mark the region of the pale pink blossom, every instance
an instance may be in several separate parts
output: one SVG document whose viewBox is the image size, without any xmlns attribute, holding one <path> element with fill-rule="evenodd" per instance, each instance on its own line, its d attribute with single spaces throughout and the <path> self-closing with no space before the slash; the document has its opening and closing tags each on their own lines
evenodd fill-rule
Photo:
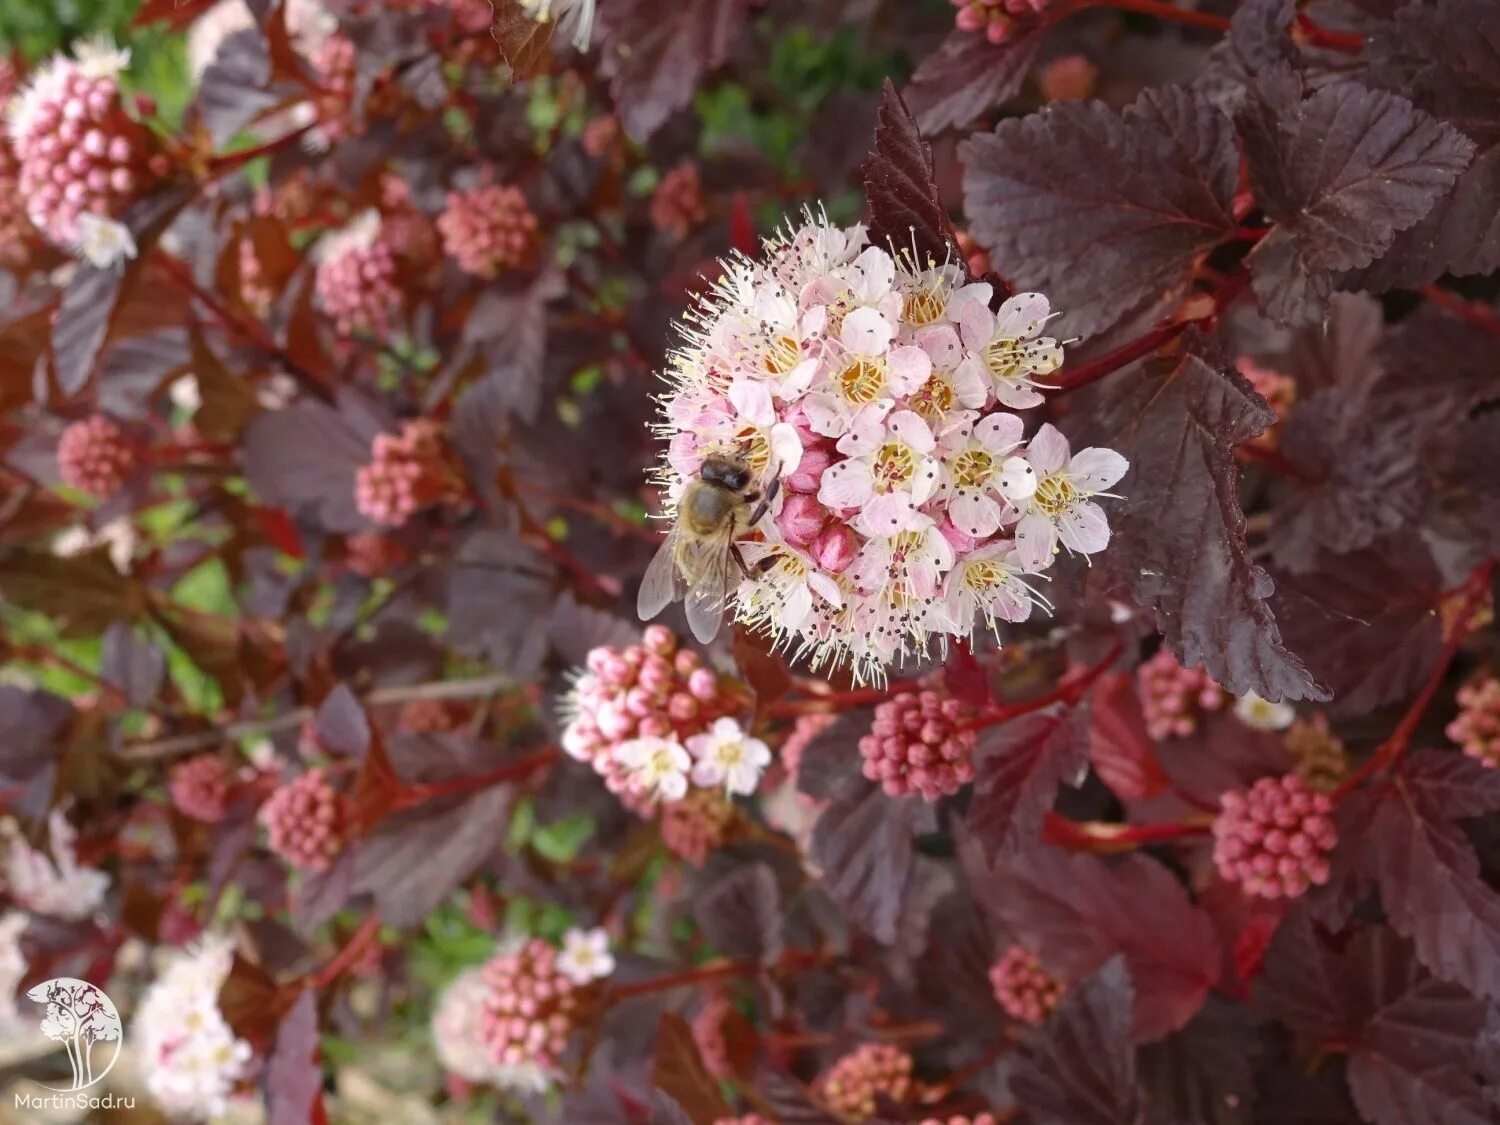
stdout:
<svg viewBox="0 0 1500 1125">
<path fill-rule="evenodd" d="M 1050 424 L 1042 426 L 1029 444 L 1027 458 L 1037 475 L 1036 487 L 1014 532 L 1019 558 L 1026 570 L 1045 569 L 1060 544 L 1079 554 L 1093 554 L 1107 547 L 1110 534 L 1104 511 L 1089 498 L 1103 493 L 1126 473 L 1129 463 L 1115 451 L 1096 447 L 1084 449 L 1070 456 L 1068 440 Z"/>
</svg>

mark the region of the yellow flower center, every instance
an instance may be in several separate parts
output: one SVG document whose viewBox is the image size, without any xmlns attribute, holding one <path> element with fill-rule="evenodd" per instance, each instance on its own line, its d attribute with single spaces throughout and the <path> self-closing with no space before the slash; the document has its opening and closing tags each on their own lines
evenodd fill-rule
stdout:
<svg viewBox="0 0 1500 1125">
<path fill-rule="evenodd" d="M 1049 474 L 1040 480 L 1032 500 L 1033 506 L 1049 517 L 1057 517 L 1071 505 L 1078 497 L 1078 492 L 1069 478 L 1064 474 Z"/>
<path fill-rule="evenodd" d="M 915 474 L 916 458 L 914 451 L 903 442 L 891 441 L 883 444 L 876 453 L 872 467 L 875 491 L 884 493 L 889 492 L 909 482 Z"/>
<path fill-rule="evenodd" d="M 1005 380 L 1013 379 L 1024 373 L 1025 346 L 1021 341 L 1002 339 L 998 339 L 987 345 L 983 353 L 985 362 L 991 373 L 997 378 Z"/>
<path fill-rule="evenodd" d="M 771 374 L 784 375 L 788 373 L 799 363 L 801 358 L 799 342 L 793 337 L 784 334 L 770 338 L 763 360 L 764 369 Z"/>
<path fill-rule="evenodd" d="M 757 477 L 769 466 L 772 453 L 769 438 L 759 427 L 746 424 L 739 427 L 735 433 L 735 451 L 744 458 Z"/>
<path fill-rule="evenodd" d="M 946 379 L 934 373 L 925 384 L 909 397 L 909 407 L 932 426 L 936 426 L 952 409 L 956 401 L 956 393 L 951 383 Z"/>
<path fill-rule="evenodd" d="M 884 364 L 879 360 L 866 357 L 859 357 L 853 359 L 835 378 L 835 384 L 843 398 L 856 405 L 866 405 L 878 398 L 885 385 Z"/>
<path fill-rule="evenodd" d="M 983 593 L 994 587 L 1003 585 L 1008 576 L 1000 566 L 992 561 L 970 563 L 965 569 L 962 582 L 966 588 L 977 593 Z"/>
<path fill-rule="evenodd" d="M 980 487 L 988 481 L 994 470 L 994 460 L 987 452 L 977 449 L 968 449 L 961 453 L 953 463 L 954 480 L 960 487 Z"/>
<path fill-rule="evenodd" d="M 652 753 L 648 766 L 648 771 L 652 777 L 661 778 L 672 772 L 674 768 L 672 757 L 666 748 L 660 748 Z"/>
<path fill-rule="evenodd" d="M 917 326 L 925 326 L 935 322 L 943 316 L 946 310 L 946 300 L 936 287 L 927 287 L 907 296 L 904 303 L 903 316 L 908 322 Z"/>
<path fill-rule="evenodd" d="M 718 750 L 718 759 L 724 765 L 733 767 L 740 764 L 743 759 L 742 744 L 738 742 L 721 744 Z"/>
</svg>

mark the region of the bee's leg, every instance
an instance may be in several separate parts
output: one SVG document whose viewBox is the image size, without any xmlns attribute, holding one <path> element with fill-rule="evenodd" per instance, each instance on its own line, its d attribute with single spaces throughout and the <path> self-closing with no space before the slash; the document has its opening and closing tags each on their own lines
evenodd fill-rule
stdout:
<svg viewBox="0 0 1500 1125">
<path fill-rule="evenodd" d="M 749 519 L 749 525 L 754 526 L 764 514 L 779 492 L 780 486 L 780 476 L 773 478 L 767 487 L 764 496 L 760 498 L 758 503 L 751 513 Z"/>
<path fill-rule="evenodd" d="M 731 543 L 730 548 L 731 555 L 745 579 L 752 579 L 753 577 L 747 565 L 739 546 L 735 543 Z"/>
</svg>

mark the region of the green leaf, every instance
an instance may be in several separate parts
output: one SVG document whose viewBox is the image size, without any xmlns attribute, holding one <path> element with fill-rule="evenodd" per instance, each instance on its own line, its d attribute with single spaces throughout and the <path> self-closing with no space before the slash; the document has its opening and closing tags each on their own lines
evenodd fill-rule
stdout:
<svg viewBox="0 0 1500 1125">
<path fill-rule="evenodd" d="M 566 863 L 574 859 L 593 834 L 595 827 L 593 819 L 585 814 L 577 814 L 536 829 L 531 838 L 532 846 L 545 858 L 557 863 Z"/>
</svg>

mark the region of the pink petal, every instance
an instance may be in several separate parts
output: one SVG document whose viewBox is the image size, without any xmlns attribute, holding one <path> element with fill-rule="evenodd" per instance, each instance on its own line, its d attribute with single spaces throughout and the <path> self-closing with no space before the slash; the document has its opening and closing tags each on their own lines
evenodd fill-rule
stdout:
<svg viewBox="0 0 1500 1125">
<path fill-rule="evenodd" d="M 1084 491 L 1094 493 L 1107 489 L 1123 477 L 1129 466 L 1128 461 L 1117 452 L 1106 448 L 1090 447 L 1073 456 L 1069 464 L 1068 471 L 1074 482 Z"/>
<path fill-rule="evenodd" d="M 1027 515 L 1018 524 L 1015 532 L 1016 552 L 1023 569 L 1029 572 L 1043 570 L 1051 563 L 1058 535 L 1056 526 L 1052 520 L 1040 515 Z"/>
<path fill-rule="evenodd" d="M 1059 533 L 1063 543 L 1070 549 L 1086 555 L 1102 550 L 1109 544 L 1110 532 L 1105 514 L 1097 505 L 1087 501 L 1080 501 L 1072 505 L 1062 513 L 1058 521 Z"/>
<path fill-rule="evenodd" d="M 1029 443 L 1027 457 L 1034 469 L 1040 474 L 1045 475 L 1056 471 L 1069 462 L 1069 445 L 1066 438 L 1054 427 L 1049 423 L 1042 425 Z"/>
<path fill-rule="evenodd" d="M 899 395 L 908 395 L 916 391 L 930 377 L 932 370 L 932 360 L 920 347 L 902 346 L 892 349 L 888 357 L 889 372 L 887 381 L 893 392 Z"/>
<path fill-rule="evenodd" d="M 863 461 L 847 460 L 831 466 L 824 474 L 819 486 L 818 499 L 827 506 L 838 509 L 863 507 L 873 494 L 873 482 L 869 468 Z"/>
<path fill-rule="evenodd" d="M 894 337 L 894 330 L 886 318 L 873 308 L 858 308 L 849 313 L 844 319 L 841 330 L 841 338 L 846 347 L 856 354 L 867 356 L 879 356 L 885 353 Z"/>
</svg>

